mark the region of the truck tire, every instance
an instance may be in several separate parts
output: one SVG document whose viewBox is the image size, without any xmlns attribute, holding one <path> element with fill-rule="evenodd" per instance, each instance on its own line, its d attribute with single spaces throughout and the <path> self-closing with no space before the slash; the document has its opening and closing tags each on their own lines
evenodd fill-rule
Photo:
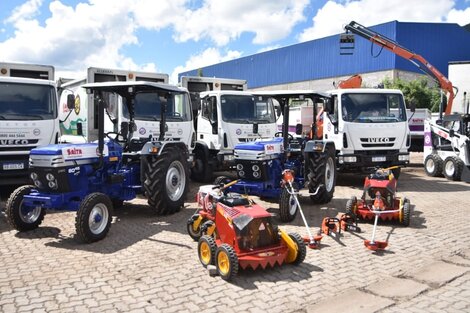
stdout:
<svg viewBox="0 0 470 313">
<path fill-rule="evenodd" d="M 148 156 L 148 167 L 144 174 L 144 180 L 143 185 L 146 196 L 148 200 L 148 204 L 153 207 L 156 213 L 162 215 L 175 213 L 183 206 L 188 190 L 189 185 L 188 164 L 185 158 L 185 154 L 179 149 L 175 147 L 165 148 L 159 156 Z"/>
<path fill-rule="evenodd" d="M 35 229 L 39 227 L 43 220 L 45 215 L 45 208 L 37 207 L 31 210 L 25 210 L 22 206 L 24 196 L 30 194 L 31 190 L 35 188 L 34 186 L 26 185 L 17 188 L 13 192 L 8 199 L 6 203 L 6 207 L 5 211 L 8 223 L 15 229 L 19 231 L 27 231 Z"/>
<path fill-rule="evenodd" d="M 112 217 L 112 203 L 110 198 L 106 194 L 96 192 L 86 196 L 82 201 L 77 212 L 75 224 L 77 236 L 82 242 L 87 243 L 95 242 L 105 238 L 110 228 Z"/>
<path fill-rule="evenodd" d="M 434 153 L 429 155 L 425 158 L 424 164 L 424 168 L 427 175 L 433 177 L 441 176 L 442 174 L 442 169 L 443 163 L 441 159 L 437 154 Z"/>
<path fill-rule="evenodd" d="M 329 151 L 332 149 L 328 149 L 323 153 L 319 152 L 309 153 L 309 157 L 306 158 L 306 164 L 307 182 L 310 194 L 311 193 L 315 192 L 318 186 L 322 185 L 319 189 L 317 194 L 310 196 L 311 200 L 319 204 L 328 203 L 333 197 L 336 181 L 336 177 L 337 175 L 334 151 Z"/>
<path fill-rule="evenodd" d="M 280 220 L 283 222 L 290 222 L 294 220 L 297 214 L 298 210 L 297 202 L 296 201 L 294 197 L 296 196 L 290 194 L 287 190 L 287 188 L 283 187 L 281 193 L 279 203 L 279 208 Z M 295 191 L 299 189 L 294 187 Z"/>
<path fill-rule="evenodd" d="M 444 164 L 444 170 L 443 168 L 444 175 L 447 179 L 455 181 L 459 181 L 460 180 L 463 169 L 464 164 L 462 160 L 455 156 L 450 156 L 445 159 Z"/>
<path fill-rule="evenodd" d="M 194 165 L 191 169 L 191 179 L 197 182 L 209 183 L 212 178 L 212 171 L 209 163 L 203 149 L 199 148 L 200 149 L 195 149 L 194 156 Z"/>
</svg>

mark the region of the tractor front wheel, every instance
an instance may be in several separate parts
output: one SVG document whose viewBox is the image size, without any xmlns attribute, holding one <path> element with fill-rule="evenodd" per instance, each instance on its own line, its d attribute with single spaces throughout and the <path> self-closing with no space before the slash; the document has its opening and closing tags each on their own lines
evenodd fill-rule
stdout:
<svg viewBox="0 0 470 313">
<path fill-rule="evenodd" d="M 83 242 L 88 243 L 96 242 L 105 238 L 110 228 L 112 216 L 112 203 L 110 198 L 106 195 L 102 193 L 93 193 L 86 196 L 81 203 L 77 212 L 75 225 L 78 238 Z"/>
<path fill-rule="evenodd" d="M 162 215 L 175 213 L 182 207 L 188 191 L 189 183 L 189 171 L 187 161 L 183 152 L 179 149 L 175 147 L 165 148 L 159 156 L 148 156 L 148 167 L 144 174 L 145 175 L 144 186 L 145 193 L 148 199 L 149 205 L 153 207 L 156 213 Z"/>
<path fill-rule="evenodd" d="M 436 154 L 429 154 L 425 159 L 424 164 L 424 168 L 427 175 L 431 177 L 434 177 L 442 175 L 442 163 L 443 163 L 440 157 Z"/>
<path fill-rule="evenodd" d="M 6 203 L 6 207 L 5 211 L 7 219 L 10 225 L 14 228 L 19 231 L 27 231 L 35 229 L 39 227 L 43 220 L 45 215 L 45 209 L 41 207 L 28 208 L 23 205 L 23 197 L 31 192 L 34 186 L 26 185 L 20 187 L 13 191 Z"/>
<path fill-rule="evenodd" d="M 298 210 L 297 203 L 295 197 L 295 195 L 292 195 L 288 192 L 287 187 L 284 187 L 281 192 L 279 206 L 280 220 L 283 222 L 290 222 L 294 220 L 296 216 Z"/>
<path fill-rule="evenodd" d="M 217 247 L 215 241 L 212 237 L 204 235 L 204 236 L 200 237 L 200 238 L 198 242 L 198 253 L 199 259 L 201 263 L 204 267 L 208 267 L 207 266 L 215 263 L 214 258 L 215 260 L 215 255 Z"/>
<path fill-rule="evenodd" d="M 221 246 L 217 248 L 216 253 L 216 265 L 217 271 L 221 278 L 227 281 L 231 280 L 235 276 L 237 275 L 239 267 L 238 261 L 238 257 L 233 249 L 230 245 L 226 244 L 222 244 Z"/>
<path fill-rule="evenodd" d="M 333 149 L 326 149 L 325 153 L 318 152 L 310 153 L 306 160 L 306 167 L 308 187 L 310 193 L 314 193 L 317 189 L 319 187 L 317 194 L 309 196 L 313 201 L 318 204 L 328 203 L 333 197 L 336 181 L 336 174 L 337 176 L 335 158 Z"/>
<path fill-rule="evenodd" d="M 445 159 L 444 164 L 444 171 L 443 169 L 444 174 L 447 179 L 455 181 L 459 181 L 460 180 L 463 169 L 464 164 L 462 160 L 455 156 L 450 156 Z"/>
</svg>

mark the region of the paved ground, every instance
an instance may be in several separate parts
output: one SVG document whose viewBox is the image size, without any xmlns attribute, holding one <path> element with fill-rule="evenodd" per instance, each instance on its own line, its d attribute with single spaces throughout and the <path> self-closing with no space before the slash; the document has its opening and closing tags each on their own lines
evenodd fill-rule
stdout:
<svg viewBox="0 0 470 313">
<path fill-rule="evenodd" d="M 361 223 L 362 234 L 346 233 L 338 240 L 325 236 L 320 250 L 309 250 L 305 262 L 297 267 L 289 265 L 260 271 L 242 270 L 231 284 L 217 277 L 210 277 L 200 264 L 197 257 L 197 243 L 192 241 L 185 231 L 186 220 L 195 210 L 194 195 L 198 186 L 192 185 L 186 209 L 171 216 L 154 216 L 145 205 L 145 200 L 132 201 L 116 212 L 110 233 L 103 241 L 89 245 L 79 244 L 74 240 L 74 212 L 50 212 L 39 229 L 26 233 L 17 233 L 8 226 L 4 217 L 0 215 L 0 312 L 72 312 L 76 311 L 109 312 L 129 311 L 144 312 L 265 312 L 317 312 L 325 309 L 329 312 L 470 312 L 470 211 L 470 184 L 448 181 L 443 178 L 428 178 L 420 165 L 421 155 L 415 154 L 413 158 L 415 164 L 403 170 L 399 182 L 399 195 L 409 197 L 413 206 L 411 225 L 406 228 L 391 224 L 379 225 L 377 239 L 388 239 L 390 247 L 382 253 L 374 253 L 364 248 L 363 240 L 371 237 L 372 225 Z M 344 210 L 346 202 L 353 195 L 360 196 L 363 177 L 346 176 L 339 178 L 334 200 L 326 206 L 311 205 L 307 199 L 301 201 L 309 223 L 317 230 L 324 216 L 333 216 Z M 281 226 L 287 230 L 306 234 L 298 215 L 293 223 Z M 265 203 L 275 214 L 278 204 Z"/>
</svg>

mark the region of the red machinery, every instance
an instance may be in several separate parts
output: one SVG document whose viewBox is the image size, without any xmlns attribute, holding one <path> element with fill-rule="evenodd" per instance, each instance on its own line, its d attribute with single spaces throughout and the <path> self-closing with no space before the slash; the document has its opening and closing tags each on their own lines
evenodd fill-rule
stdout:
<svg viewBox="0 0 470 313">
<path fill-rule="evenodd" d="M 198 204 L 202 207 L 188 222 L 188 230 L 191 237 L 195 238 L 195 234 L 199 235 L 198 246 L 198 253 L 200 261 L 204 267 L 215 263 L 218 274 L 225 280 L 230 280 L 237 274 L 239 267 L 244 269 L 250 267 L 254 269 L 278 265 L 285 263 L 299 264 L 303 262 L 306 256 L 306 246 L 301 236 L 295 233 L 288 234 L 277 227 L 273 220 L 272 215 L 263 208 L 247 198 L 238 194 L 230 193 L 224 194 L 224 190 L 235 182 L 221 186 L 213 185 L 201 186 L 197 195 Z M 193 226 L 198 223 L 198 227 Z"/>
</svg>

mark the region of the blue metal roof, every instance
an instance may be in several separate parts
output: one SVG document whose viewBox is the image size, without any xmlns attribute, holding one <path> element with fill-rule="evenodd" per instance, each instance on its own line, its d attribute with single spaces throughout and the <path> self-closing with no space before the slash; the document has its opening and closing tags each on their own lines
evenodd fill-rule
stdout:
<svg viewBox="0 0 470 313">
<path fill-rule="evenodd" d="M 352 55 L 340 55 L 339 35 L 335 35 L 240 58 L 202 68 L 203 76 L 242 79 L 248 80 L 248 88 L 253 88 L 302 81 L 319 79 L 395 69 L 422 73 L 417 67 L 407 60 L 375 45 L 362 37 L 356 36 L 355 45 Z M 467 60 L 470 53 L 470 32 L 456 24 L 434 23 L 413 23 L 394 21 L 370 27 L 375 31 L 397 42 L 402 46 L 421 55 L 446 76 L 448 72 L 448 62 Z M 178 74 L 180 76 L 197 76 L 198 68 L 191 71 Z"/>
</svg>

